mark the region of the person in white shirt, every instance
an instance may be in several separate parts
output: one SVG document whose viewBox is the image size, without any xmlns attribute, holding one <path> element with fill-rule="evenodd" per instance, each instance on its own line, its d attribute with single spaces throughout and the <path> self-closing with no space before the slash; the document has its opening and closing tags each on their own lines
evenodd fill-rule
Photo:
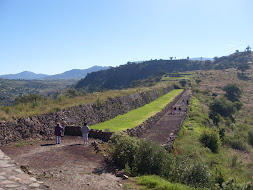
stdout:
<svg viewBox="0 0 253 190">
<path fill-rule="evenodd" d="M 85 121 L 81 129 L 84 142 L 84 144 L 88 144 L 88 136 L 90 128 L 88 126 L 86 122 Z"/>
</svg>

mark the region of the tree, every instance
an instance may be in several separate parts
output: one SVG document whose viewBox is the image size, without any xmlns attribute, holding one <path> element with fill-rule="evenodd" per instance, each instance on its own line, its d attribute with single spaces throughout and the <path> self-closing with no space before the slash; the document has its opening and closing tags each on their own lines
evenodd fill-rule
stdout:
<svg viewBox="0 0 253 190">
<path fill-rule="evenodd" d="M 187 83 L 186 80 L 182 80 L 178 82 L 180 83 L 180 85 L 184 87 L 186 84 Z"/>
<path fill-rule="evenodd" d="M 247 52 L 251 52 L 251 46 L 250 48 L 249 44 L 245 50 Z"/>
<path fill-rule="evenodd" d="M 225 117 L 233 118 L 232 117 L 236 110 L 232 102 L 228 101 L 224 98 L 218 98 L 220 99 L 216 99 L 211 102 L 210 101 L 209 108 L 209 116 L 214 122 L 217 126 L 217 124 L 220 120 L 220 116 Z"/>
<path fill-rule="evenodd" d="M 224 86 L 222 90 L 223 90 L 227 93 L 225 93 L 225 97 L 229 100 L 233 102 L 238 101 L 239 101 L 240 96 L 242 93 L 241 89 L 234 84 L 229 84 L 225 86 Z"/>
<path fill-rule="evenodd" d="M 246 62 L 243 63 L 238 65 L 237 69 L 242 71 L 242 75 L 244 75 L 244 72 L 249 69 L 251 68 L 249 64 Z"/>
</svg>

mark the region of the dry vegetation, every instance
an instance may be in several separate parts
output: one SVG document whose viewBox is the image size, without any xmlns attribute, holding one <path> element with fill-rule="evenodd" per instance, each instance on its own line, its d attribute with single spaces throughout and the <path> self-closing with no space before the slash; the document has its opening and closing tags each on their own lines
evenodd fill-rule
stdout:
<svg viewBox="0 0 253 190">
<path fill-rule="evenodd" d="M 26 104 L 21 103 L 17 105 L 13 106 L 1 106 L 0 111 L 0 121 L 11 121 L 20 118 L 26 117 L 30 117 L 35 115 L 39 115 L 56 111 L 68 108 L 73 106 L 77 106 L 91 103 L 95 103 L 97 100 L 102 102 L 112 98 L 133 94 L 150 90 L 159 88 L 164 88 L 168 86 L 168 82 L 163 82 L 151 87 L 132 88 L 120 90 L 112 90 L 101 92 L 88 93 L 82 96 L 69 97 L 65 95 L 60 95 L 55 99 L 48 98 L 40 101 L 31 102 Z"/>
</svg>

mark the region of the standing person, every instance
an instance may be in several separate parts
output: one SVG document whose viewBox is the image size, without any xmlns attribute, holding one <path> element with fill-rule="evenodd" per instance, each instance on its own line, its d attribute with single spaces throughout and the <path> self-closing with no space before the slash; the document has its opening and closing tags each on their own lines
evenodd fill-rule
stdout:
<svg viewBox="0 0 253 190">
<path fill-rule="evenodd" d="M 171 109 L 171 115 L 173 112 L 173 106 L 171 106 L 170 111 Z"/>
<path fill-rule="evenodd" d="M 174 107 L 174 114 L 176 114 L 176 107 Z"/>
<path fill-rule="evenodd" d="M 189 105 L 189 100 L 187 98 L 187 105 Z"/>
<path fill-rule="evenodd" d="M 57 123 L 56 127 L 55 125 L 55 130 L 56 144 L 60 144 L 61 143 L 61 139 L 63 128 L 60 123 Z"/>
<path fill-rule="evenodd" d="M 181 112 L 181 107 L 179 107 L 179 115 Z"/>
<path fill-rule="evenodd" d="M 81 129 L 84 142 L 84 144 L 88 144 L 88 136 L 90 128 L 88 127 L 86 122 L 85 121 Z"/>
<path fill-rule="evenodd" d="M 184 107 L 184 100 L 183 98 L 182 104 Z"/>
</svg>

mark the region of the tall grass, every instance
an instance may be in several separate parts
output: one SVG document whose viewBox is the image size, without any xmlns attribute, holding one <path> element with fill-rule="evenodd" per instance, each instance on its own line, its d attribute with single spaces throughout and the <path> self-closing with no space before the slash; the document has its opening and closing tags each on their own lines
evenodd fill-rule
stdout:
<svg viewBox="0 0 253 190">
<path fill-rule="evenodd" d="M 168 82 L 161 82 L 152 87 L 132 88 L 120 90 L 113 90 L 102 92 L 87 93 L 86 95 L 74 97 L 69 97 L 62 95 L 58 96 L 58 98 L 54 99 L 49 98 L 35 103 L 33 102 L 25 104 L 20 104 L 13 106 L 0 106 L 0 120 L 5 121 L 10 121 L 19 118 L 28 117 L 36 115 L 41 115 L 47 113 L 55 112 L 56 110 L 60 110 L 75 106 L 83 105 L 91 103 L 95 103 L 98 98 L 102 102 L 107 100 L 110 98 L 114 98 L 127 95 L 138 93 L 155 89 L 165 88 L 169 86 Z"/>
<path fill-rule="evenodd" d="M 158 176 L 154 175 L 147 175 L 149 176 L 144 176 L 136 177 L 137 181 L 137 184 L 139 184 L 146 187 L 146 189 L 163 190 L 201 190 L 205 188 L 197 188 L 189 187 L 189 186 L 177 183 L 172 183 Z"/>
</svg>

